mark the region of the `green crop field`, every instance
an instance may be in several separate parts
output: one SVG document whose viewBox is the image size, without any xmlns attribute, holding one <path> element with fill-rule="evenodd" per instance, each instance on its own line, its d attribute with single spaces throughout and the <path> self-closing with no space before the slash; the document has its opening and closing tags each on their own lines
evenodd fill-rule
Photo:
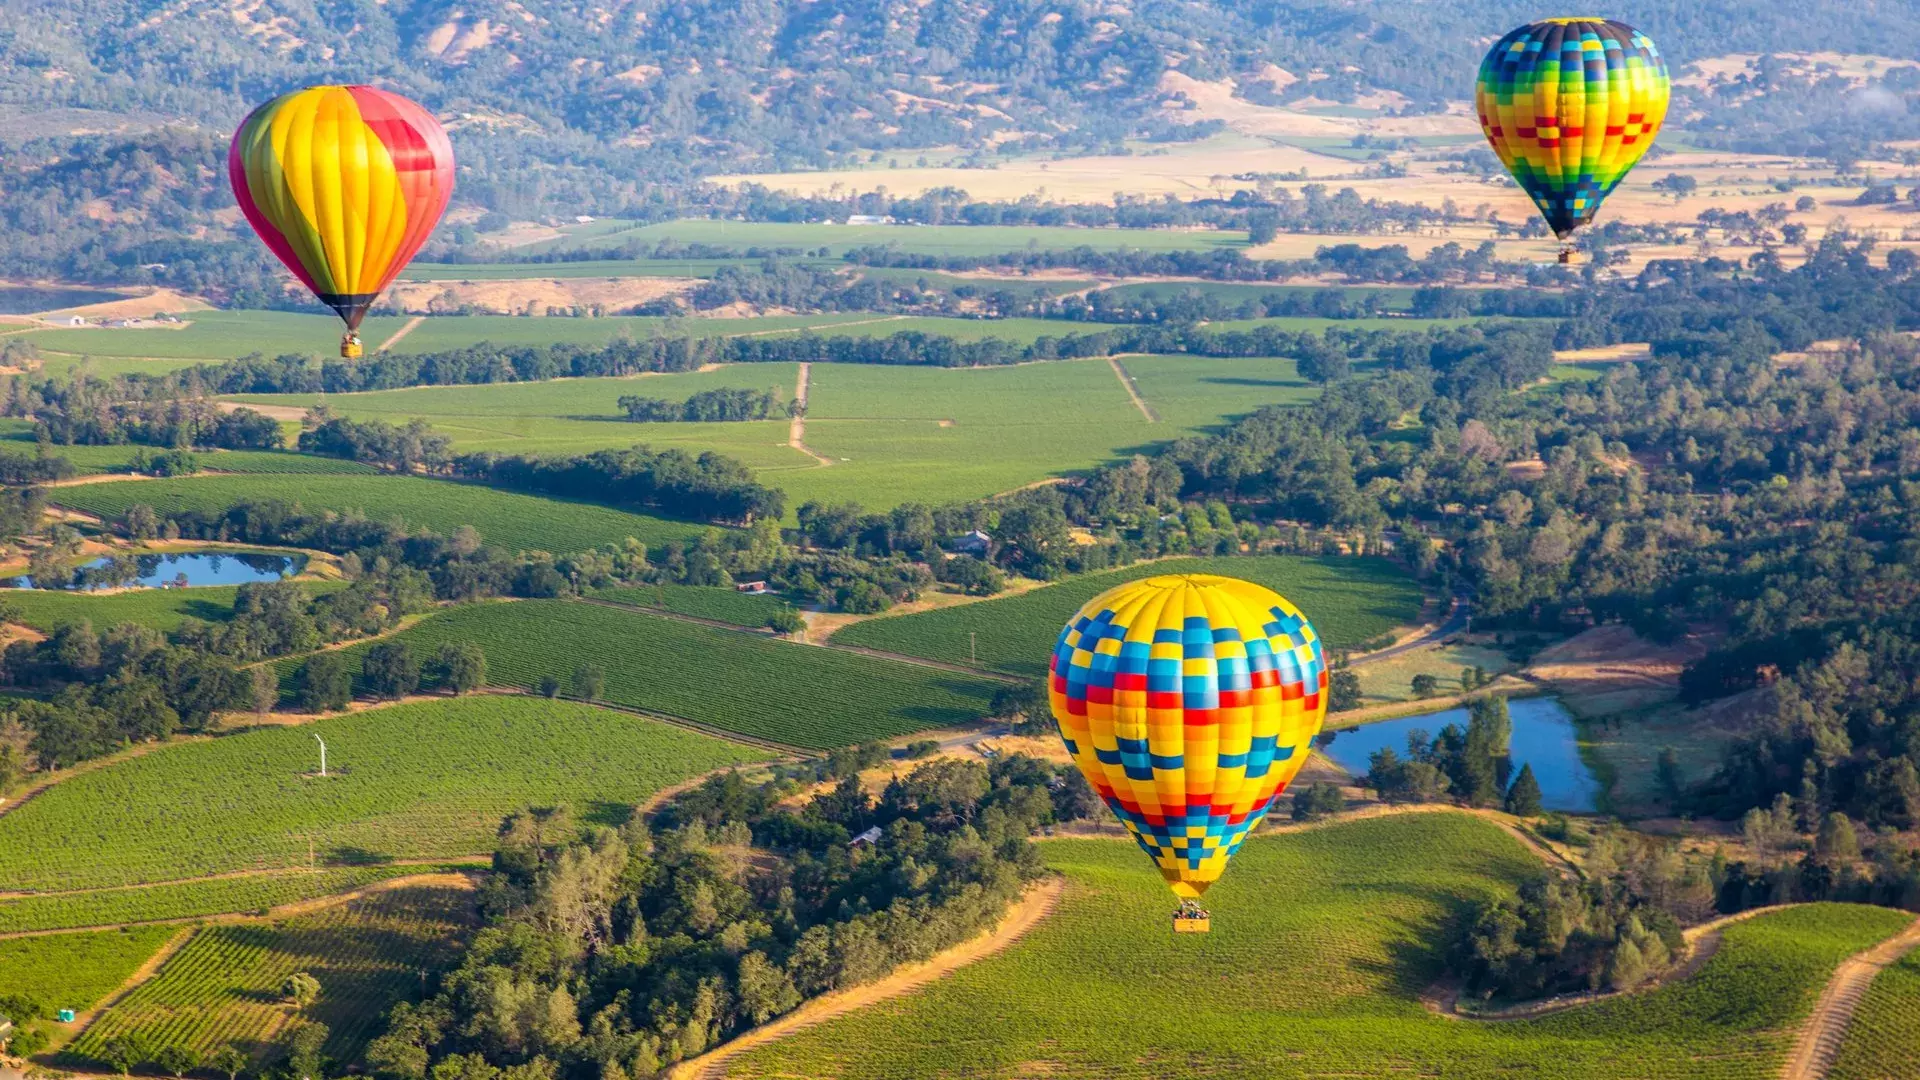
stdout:
<svg viewBox="0 0 1920 1080">
<path fill-rule="evenodd" d="M 351 891 L 379 881 L 449 868 L 407 863 L 318 869 L 299 868 L 280 872 L 67 892 L 33 894 L 0 900 L 0 934 L 194 918 L 218 914 L 264 911 L 278 906 Z"/>
<path fill-rule="evenodd" d="M 1912 952 L 1877 975 L 1858 1006 L 1834 1064 L 1827 1074 L 1829 1080 L 1920 1080 L 1920 951 Z"/>
<path fill-rule="evenodd" d="M 252 310 L 190 312 L 182 316 L 186 324 L 177 328 L 90 328 L 35 330 L 20 336 L 46 351 L 100 357 L 139 357 L 212 360 L 237 358 L 257 351 L 268 356 L 287 354 L 336 355 L 343 326 L 334 315 Z M 382 342 L 408 320 L 400 316 L 377 316 L 366 319 L 361 328 L 362 339 L 370 343 Z"/>
<path fill-rule="evenodd" d="M 528 804 L 572 803 L 584 815 L 624 820 L 624 808 L 675 782 L 725 765 L 761 760 L 763 752 L 621 712 L 530 697 L 485 695 L 398 706 L 174 746 L 66 779 L 0 819 L 0 880 L 21 889 L 81 889 L 307 864 L 310 849 L 332 864 L 347 864 L 485 853 L 503 814 Z M 330 777 L 308 776 L 317 767 L 316 734 L 326 739 Z M 554 649 L 579 654 L 598 639 L 553 640 Z M 496 643 L 485 641 L 492 664 L 512 665 Z"/>
<path fill-rule="evenodd" d="M 1275 589 L 1301 609 L 1332 648 L 1349 647 L 1413 619 L 1422 601 L 1418 587 L 1402 570 L 1384 560 L 1276 555 L 1270 556 L 1164 560 L 1076 578 L 1014 596 L 895 617 L 881 617 L 852 624 L 835 633 L 832 641 L 955 663 L 970 663 L 970 647 L 982 667 L 1034 677 L 1044 675 L 1052 647 L 1064 623 L 1087 600 L 1121 582 L 1170 573 L 1214 573 L 1248 579 Z"/>
<path fill-rule="evenodd" d="M 1485 1024 L 1434 1017 L 1417 997 L 1439 975 L 1448 926 L 1471 900 L 1509 889 L 1538 864 L 1496 826 L 1464 815 L 1422 814 L 1363 820 L 1248 843 L 1207 899 L 1214 925 L 1208 936 L 1173 936 L 1166 923 L 1173 900 L 1135 846 L 1110 840 L 1062 840 L 1042 845 L 1049 864 L 1067 877 L 1066 893 L 1052 916 L 999 955 L 969 965 L 906 997 L 883 1002 L 745 1052 L 726 1069 L 726 1076 L 859 1080 L 1063 1075 L 1145 1080 L 1171 1076 L 1411 1076 L 1756 1080 L 1774 1075 L 1791 1039 L 1790 1026 L 1807 1012 L 1837 962 L 1895 931 L 1908 917 L 1883 909 L 1817 904 L 1734 924 L 1708 967 L 1683 983 L 1530 1021 Z"/>
<path fill-rule="evenodd" d="M 564 681 L 582 664 L 596 664 L 606 671 L 605 700 L 787 745 L 825 749 L 977 719 L 984 714 L 995 684 L 950 672 L 778 640 L 764 635 L 707 627 L 626 609 L 574 601 L 522 601 L 457 606 L 403 631 L 417 654 L 428 655 L 445 642 L 474 642 L 487 652 L 489 680 L 500 686 L 532 688 L 549 675 Z M 356 670 L 364 645 L 345 652 Z M 290 674 L 298 662 L 286 659 L 280 667 Z M 8 821 L 0 817 L 0 838 Z"/>
<path fill-rule="evenodd" d="M 796 364 L 730 365 L 713 371 L 542 383 L 423 388 L 327 396 L 329 406 L 343 415 L 398 420 L 417 416 L 453 438 L 457 449 L 569 454 L 642 443 L 657 448 L 713 449 L 758 469 L 761 481 L 788 492 L 789 515 L 807 500 L 854 501 L 875 509 L 908 501 L 936 503 L 984 497 L 1051 476 L 1085 471 L 1225 421 L 1266 404 L 1308 404 L 1319 394 L 1285 358 L 1127 357 L 1121 363 L 1158 421 L 1152 422 L 1133 404 L 1112 365 L 1100 358 L 992 368 L 944 369 L 845 364 L 812 364 L 805 445 L 834 462 L 829 468 L 789 446 L 786 420 L 736 423 L 634 423 L 616 419 L 619 396 L 633 394 L 679 400 L 697 391 L 719 387 L 769 389 L 791 398 L 798 375 Z M 321 400 L 314 395 L 261 395 L 236 400 L 303 408 Z M 1087 329 L 1087 324 L 1048 323 L 1049 328 Z"/>
<path fill-rule="evenodd" d="M 21 589 L 10 590 L 1 595 L 21 612 L 18 622 L 45 631 L 65 623 L 90 622 L 98 630 L 125 623 L 136 623 L 166 632 L 174 631 L 187 617 L 215 623 L 230 620 L 239 586 L 201 586 L 182 589 L 140 589 L 99 596 L 80 592 Z M 310 594 L 323 594 L 346 586 L 344 581 L 303 581 Z"/>
<path fill-rule="evenodd" d="M 80 1012 L 91 1008 L 114 991 L 179 930 L 174 927 L 141 927 L 135 928 L 6 939 L 0 941 L 0 995 L 17 992 L 32 997 L 53 1010 L 71 1008 Z"/>
<path fill-rule="evenodd" d="M 328 509 L 343 513 L 356 512 L 373 521 L 403 521 L 408 527 L 448 534 L 464 523 L 474 526 L 488 544 L 511 550 L 579 551 L 632 537 L 651 545 L 697 537 L 704 526 L 587 504 L 540 497 L 450 481 L 389 475 L 309 475 L 293 479 L 259 476 L 218 476 L 77 485 L 53 490 L 54 503 L 111 520 L 135 505 L 149 505 L 164 514 L 188 509 L 212 513 L 244 500 L 279 500 L 313 510 Z"/>
<path fill-rule="evenodd" d="M 780 315 L 751 318 L 684 318 L 672 320 L 659 317 L 629 316 L 589 318 L 488 315 L 430 317 L 393 347 L 396 353 L 424 353 L 464 347 L 486 342 L 504 345 L 576 344 L 601 345 L 623 338 L 642 339 L 657 335 L 698 338 L 815 330 L 826 334 L 838 323 L 867 321 L 875 316 L 858 312 L 805 315 Z M 368 336 L 368 342 L 385 340 Z"/>
<path fill-rule="evenodd" d="M 752 627 L 762 627 L 770 615 L 786 605 L 786 601 L 775 595 L 742 593 L 730 588 L 668 585 L 655 585 L 608 587 L 593 591 L 593 596 L 613 602 L 657 608 L 676 613 Z"/>
<path fill-rule="evenodd" d="M 288 975 L 305 970 L 319 980 L 320 994 L 302 1015 L 329 1027 L 324 1053 L 343 1063 L 356 1061 L 368 1041 L 380 1033 L 391 1005 L 421 996 L 425 972 L 455 963 L 459 944 L 473 920 L 471 890 L 444 886 L 399 888 L 355 901 L 338 908 L 273 924 L 214 925 L 200 930 L 147 981 L 96 1019 L 62 1056 L 73 1063 L 98 1062 L 109 1040 L 136 1033 L 152 1052 L 173 1045 L 187 1046 L 203 1057 L 229 1044 L 257 1058 L 289 1019 L 290 1008 L 282 1002 L 278 990 Z"/>
</svg>

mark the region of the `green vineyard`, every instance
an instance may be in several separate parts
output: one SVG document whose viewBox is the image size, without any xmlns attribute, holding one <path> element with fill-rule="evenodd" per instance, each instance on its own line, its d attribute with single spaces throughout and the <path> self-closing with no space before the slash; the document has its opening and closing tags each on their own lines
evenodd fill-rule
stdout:
<svg viewBox="0 0 1920 1080">
<path fill-rule="evenodd" d="M 624 821 L 628 807 L 670 784 L 720 767 L 763 759 L 764 752 L 621 712 L 531 697 L 484 695 L 365 711 L 300 727 L 275 727 L 175 746 L 68 779 L 0 818 L 0 880 L 20 889 L 87 889 L 250 870 L 276 870 L 318 862 L 349 865 L 487 853 L 502 815 L 530 804 L 569 803 L 595 820 Z M 317 779 L 316 733 L 327 741 L 331 776 Z"/>
<path fill-rule="evenodd" d="M 108 1041 L 136 1035 L 149 1055 L 169 1046 L 185 1046 L 203 1057 L 227 1045 L 257 1057 L 274 1035 L 298 1019 L 318 1020 L 331 1031 L 324 1053 L 345 1064 L 356 1060 L 368 1041 L 378 1034 L 393 1003 L 418 996 L 433 969 L 448 965 L 473 918 L 471 889 L 440 885 L 395 889 L 326 911 L 273 924 L 215 925 L 200 930 L 159 968 L 159 972 L 98 1018 L 64 1053 L 75 1065 L 102 1062 Z M 279 989 L 287 976 L 303 970 L 318 979 L 321 989 L 314 1003 L 301 1011 L 280 1000 Z"/>
<path fill-rule="evenodd" d="M 571 673 L 583 664 L 596 664 L 606 672 L 605 701 L 663 713 L 729 732 L 803 748 L 825 749 L 968 721 L 986 714 L 995 683 L 945 671 L 772 639 L 764 635 L 707 627 L 599 604 L 549 600 L 464 605 L 430 617 L 399 635 L 422 657 L 446 643 L 474 642 L 485 650 L 491 682 L 530 690 L 550 676 L 565 686 Z M 355 669 L 366 645 L 344 652 Z M 289 678 L 300 662 L 289 659 L 280 665 Z"/>
<path fill-rule="evenodd" d="M 56 893 L 33 894 L 0 900 L 0 934 L 180 919 L 235 912 L 257 912 L 287 904 L 346 892 L 390 878 L 432 871 L 438 867 L 408 864 L 365 866 L 314 870 L 300 869 L 223 878 Z"/>
<path fill-rule="evenodd" d="M 1015 596 L 896 617 L 884 617 L 851 624 L 836 633 L 832 641 L 961 664 L 973 662 L 993 670 L 1036 677 L 1044 674 L 1052 646 L 1066 620 L 1086 601 L 1119 583 L 1162 574 L 1209 573 L 1245 578 L 1275 589 L 1301 609 L 1332 648 L 1350 647 L 1412 620 L 1421 608 L 1420 590 L 1401 569 L 1383 560 L 1286 556 L 1169 559 L 1077 578 Z"/>
<path fill-rule="evenodd" d="M 580 551 L 632 537 L 651 545 L 695 539 L 704 526 L 583 503 L 538 497 L 445 480 L 385 475 L 242 476 L 238 475 L 82 485 L 57 489 L 52 502 L 112 520 L 136 505 L 149 505 L 164 514 L 190 510 L 213 514 L 244 500 L 275 500 L 315 510 L 358 513 L 373 521 L 401 521 L 409 526 L 449 534 L 462 525 L 472 525 L 487 543 L 512 551 L 537 549 L 557 553 Z"/>
<path fill-rule="evenodd" d="M 1464 815 L 1439 813 L 1375 818 L 1248 842 L 1226 877 L 1207 893 L 1213 932 L 1192 937 L 1167 933 L 1171 896 L 1133 845 L 1095 838 L 1044 842 L 1048 863 L 1066 877 L 1066 892 L 1052 916 L 1003 952 L 959 970 L 907 997 L 878 1004 L 747 1051 L 728 1065 L 727 1077 L 858 1080 L 1046 1075 L 1141 1080 L 1187 1075 L 1348 1077 L 1441 1076 L 1463 1080 L 1634 1078 L 1638 1080 L 1771 1080 L 1831 970 L 1845 957 L 1897 931 L 1911 916 L 1883 909 L 1831 904 L 1806 905 L 1731 925 L 1716 957 L 1691 980 L 1533 1020 L 1489 1024 L 1436 1017 L 1419 995 L 1441 975 L 1446 929 L 1471 900 L 1505 890 L 1539 870 L 1537 861 L 1494 824 Z"/>
<path fill-rule="evenodd" d="M 1856 1010 L 1838 1056 L 1828 1074 L 1828 1080 L 1920 1080 L 1920 951 L 1915 951 L 1877 975 Z"/>
<path fill-rule="evenodd" d="M 0 939 L 0 996 L 19 992 L 39 1002 L 49 1010 L 72 1009 L 79 1011 L 90 1009 L 114 991 L 181 929 L 165 926 Z"/>
</svg>

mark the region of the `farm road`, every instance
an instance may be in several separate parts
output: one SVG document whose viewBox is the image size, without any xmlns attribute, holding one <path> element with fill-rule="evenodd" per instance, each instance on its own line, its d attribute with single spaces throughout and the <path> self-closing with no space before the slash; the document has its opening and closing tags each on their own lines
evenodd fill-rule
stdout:
<svg viewBox="0 0 1920 1080">
<path fill-rule="evenodd" d="M 1839 966 L 1822 992 L 1798 1039 L 1782 1073 L 1783 1080 L 1824 1080 L 1840 1050 L 1855 1010 L 1876 976 L 1920 945 L 1920 919 L 1916 919 L 1907 929 L 1871 949 L 1849 958 Z"/>
</svg>

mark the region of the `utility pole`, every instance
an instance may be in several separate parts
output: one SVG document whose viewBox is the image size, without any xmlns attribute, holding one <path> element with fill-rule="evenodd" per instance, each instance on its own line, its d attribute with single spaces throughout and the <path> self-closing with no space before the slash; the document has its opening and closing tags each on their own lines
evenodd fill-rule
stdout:
<svg viewBox="0 0 1920 1080">
<path fill-rule="evenodd" d="M 320 765 L 318 775 L 323 778 L 328 776 L 326 760 L 326 747 L 323 739 L 316 732 L 313 736 L 320 747 Z"/>
</svg>

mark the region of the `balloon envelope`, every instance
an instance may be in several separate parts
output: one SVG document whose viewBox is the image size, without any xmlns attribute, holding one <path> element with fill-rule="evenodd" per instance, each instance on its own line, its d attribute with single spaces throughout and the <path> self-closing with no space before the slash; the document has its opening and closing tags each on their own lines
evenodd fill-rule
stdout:
<svg viewBox="0 0 1920 1080">
<path fill-rule="evenodd" d="M 1587 18 L 1558 18 L 1527 24 L 1508 33 L 1493 46 L 1481 65 L 1476 92 L 1476 110 L 1487 138 L 1503 164 L 1532 199 L 1558 238 L 1564 239 L 1592 218 L 1606 197 L 1650 147 L 1665 117 L 1670 86 L 1668 69 L 1652 39 L 1620 22 Z"/>
<path fill-rule="evenodd" d="M 1327 674 L 1320 638 L 1298 610 L 1276 592 L 1246 581 L 1215 575 L 1168 575 L 1126 583 L 1093 598 L 1068 622 L 1057 641 L 1050 665 L 1050 705 L 1068 751 L 1083 775 L 1151 857 L 1174 892 L 1187 899 L 1201 896 L 1267 812 L 1271 800 L 1296 776 L 1325 717 Z"/>
<path fill-rule="evenodd" d="M 234 135 L 228 158 L 229 178 L 242 211 L 265 243 L 319 299 L 337 312 L 351 330 L 357 329 L 368 308 L 424 244 L 446 207 L 454 182 L 454 157 L 445 130 L 423 107 L 401 96 L 366 86 L 315 86 L 285 94 L 253 110 Z"/>
</svg>

